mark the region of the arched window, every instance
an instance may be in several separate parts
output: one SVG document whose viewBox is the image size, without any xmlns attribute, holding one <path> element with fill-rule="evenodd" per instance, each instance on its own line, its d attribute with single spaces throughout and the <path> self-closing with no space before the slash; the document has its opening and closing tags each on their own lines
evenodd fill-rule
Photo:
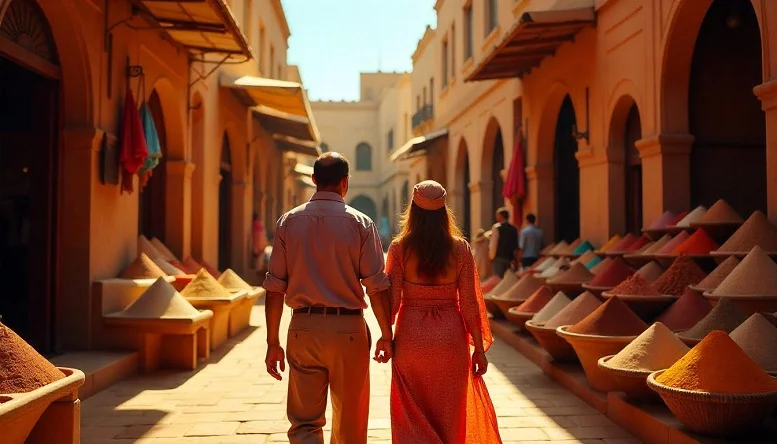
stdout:
<svg viewBox="0 0 777 444">
<path fill-rule="evenodd" d="M 321 152 L 324 153 L 328 152 L 329 150 L 328 144 L 322 142 L 320 145 Z"/>
<path fill-rule="evenodd" d="M 357 145 L 356 150 L 356 171 L 368 171 L 372 170 L 372 164 L 371 160 L 372 150 L 370 146 L 366 143 L 362 142 Z"/>
</svg>

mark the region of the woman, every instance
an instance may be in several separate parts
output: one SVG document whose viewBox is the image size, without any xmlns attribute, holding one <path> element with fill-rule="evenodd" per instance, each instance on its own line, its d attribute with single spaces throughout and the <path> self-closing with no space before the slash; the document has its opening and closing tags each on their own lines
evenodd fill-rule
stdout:
<svg viewBox="0 0 777 444">
<path fill-rule="evenodd" d="M 391 398 L 392 436 L 395 443 L 433 444 L 482 443 L 501 443 L 493 406 L 482 378 L 489 366 L 485 353 L 493 341 L 479 284 L 479 280 L 469 245 L 462 237 L 445 202 L 447 192 L 438 182 L 424 181 L 414 187 L 412 203 L 405 211 L 400 233 L 389 248 L 387 269 L 392 285 L 392 321 L 396 320 Z M 470 359 L 470 345 L 475 346 Z"/>
</svg>

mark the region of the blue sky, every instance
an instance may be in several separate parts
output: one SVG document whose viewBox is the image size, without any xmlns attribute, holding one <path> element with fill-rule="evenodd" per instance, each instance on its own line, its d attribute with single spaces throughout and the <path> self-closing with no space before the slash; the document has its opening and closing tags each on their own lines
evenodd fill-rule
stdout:
<svg viewBox="0 0 777 444">
<path fill-rule="evenodd" d="M 410 71 L 412 67 L 411 56 L 427 25 L 435 26 L 434 0 L 282 0 L 291 30 L 287 63 L 300 65 L 302 78 L 311 100 L 358 100 L 359 90 L 359 73 L 366 71 Z"/>
</svg>

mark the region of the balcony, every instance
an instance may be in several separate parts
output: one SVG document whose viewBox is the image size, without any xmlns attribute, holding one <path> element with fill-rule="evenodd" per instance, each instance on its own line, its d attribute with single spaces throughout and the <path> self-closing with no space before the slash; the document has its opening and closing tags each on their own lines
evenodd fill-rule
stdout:
<svg viewBox="0 0 777 444">
<path fill-rule="evenodd" d="M 412 124 L 413 130 L 415 130 L 422 125 L 427 122 L 433 119 L 434 115 L 434 108 L 432 104 L 427 104 L 420 108 L 412 117 Z"/>
</svg>

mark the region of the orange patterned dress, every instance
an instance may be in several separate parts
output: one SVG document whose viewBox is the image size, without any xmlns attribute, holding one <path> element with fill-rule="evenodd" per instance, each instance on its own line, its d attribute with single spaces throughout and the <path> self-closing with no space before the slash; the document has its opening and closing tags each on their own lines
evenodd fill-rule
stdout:
<svg viewBox="0 0 777 444">
<path fill-rule="evenodd" d="M 393 243 L 388 252 L 387 272 L 392 282 L 392 320 L 396 319 L 391 395 L 392 438 L 394 443 L 433 444 L 482 444 L 501 443 L 494 408 L 482 377 L 473 377 L 470 348 L 472 340 L 469 332 L 480 328 L 486 351 L 493 341 L 473 257 L 468 243 L 462 240 L 456 247 L 458 272 L 457 282 L 445 285 L 419 285 L 404 281 L 404 261 L 400 245 Z"/>
</svg>

